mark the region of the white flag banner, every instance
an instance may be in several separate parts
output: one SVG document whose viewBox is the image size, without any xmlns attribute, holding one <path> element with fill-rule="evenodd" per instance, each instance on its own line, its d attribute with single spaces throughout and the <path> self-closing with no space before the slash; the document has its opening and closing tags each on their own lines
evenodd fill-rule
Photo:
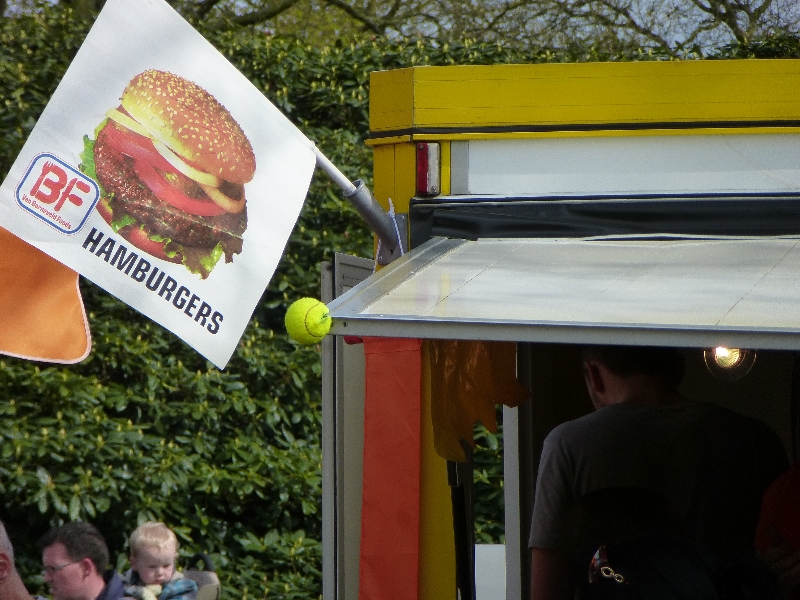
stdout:
<svg viewBox="0 0 800 600">
<path fill-rule="evenodd" d="M 260 298 L 274 272 L 302 207 L 316 162 L 312 144 L 250 82 L 163 0 L 109 0 L 106 4 L 0 188 L 0 224 L 181 337 L 221 369 L 227 364 Z"/>
</svg>

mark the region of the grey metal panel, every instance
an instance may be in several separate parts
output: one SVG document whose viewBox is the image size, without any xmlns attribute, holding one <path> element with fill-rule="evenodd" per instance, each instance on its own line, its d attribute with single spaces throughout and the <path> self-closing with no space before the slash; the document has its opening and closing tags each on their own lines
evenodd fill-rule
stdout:
<svg viewBox="0 0 800 600">
<path fill-rule="evenodd" d="M 323 600 L 355 600 L 358 596 L 358 575 L 361 493 L 361 469 L 363 450 L 363 402 L 364 368 L 363 350 L 361 346 L 347 346 L 341 337 L 326 336 L 322 343 L 322 412 L 323 420 L 322 441 L 323 501 L 322 505 L 323 553 Z M 323 263 L 322 274 L 322 300 L 327 303 L 345 293 L 372 273 L 374 264 L 371 260 L 336 253 L 333 262 Z"/>
<path fill-rule="evenodd" d="M 524 534 L 521 523 L 524 519 L 523 506 L 520 497 L 522 491 L 520 461 L 520 443 L 518 409 L 503 406 L 503 453 L 504 469 L 503 473 L 505 551 L 506 600 L 523 600 L 522 589 L 523 574 L 526 570 L 521 551 L 523 547 Z"/>
<path fill-rule="evenodd" d="M 624 240 L 588 239 L 449 240 L 438 238 L 424 244 L 330 304 L 335 334 L 570 343 L 605 343 L 707 347 L 715 345 L 800 350 L 800 240 L 793 238 Z"/>
<path fill-rule="evenodd" d="M 335 461 L 335 386 L 336 382 L 335 371 L 335 358 L 336 348 L 340 343 L 338 338 L 328 336 L 321 341 L 322 349 L 322 435 L 322 555 L 322 588 L 324 600 L 336 600 L 337 581 L 336 576 L 336 539 L 335 518 L 336 506 Z M 325 261 L 321 266 L 321 300 L 327 303 L 334 298 L 333 263 Z"/>
<path fill-rule="evenodd" d="M 453 141 L 451 144 L 450 175 L 451 179 L 450 184 L 452 194 L 469 194 L 469 141 Z"/>
</svg>

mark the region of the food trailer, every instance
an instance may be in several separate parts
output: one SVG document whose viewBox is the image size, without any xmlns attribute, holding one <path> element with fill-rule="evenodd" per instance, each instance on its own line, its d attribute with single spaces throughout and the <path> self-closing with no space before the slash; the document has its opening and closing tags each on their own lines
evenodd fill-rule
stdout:
<svg viewBox="0 0 800 600">
<path fill-rule="evenodd" d="M 591 411 L 581 376 L 577 344 L 677 345 L 687 358 L 687 374 L 680 391 L 687 397 L 714 401 L 767 422 L 782 439 L 791 460 L 800 451 L 800 163 L 800 60 L 740 60 L 427 67 L 372 73 L 370 85 L 370 144 L 374 153 L 374 196 L 385 209 L 392 207 L 406 254 L 390 263 L 377 246 L 375 261 L 339 255 L 323 269 L 323 297 L 334 319 L 333 334 L 323 342 L 323 548 L 324 600 L 466 598 L 481 594 L 473 573 L 485 557 L 475 551 L 470 529 L 470 472 L 459 457 L 463 421 L 489 414 L 471 398 L 448 405 L 460 385 L 503 407 L 505 545 L 499 575 L 507 600 L 529 598 L 528 534 L 539 452 L 544 438 L 555 425 Z M 487 381 L 498 373 L 511 373 L 529 397 L 524 403 L 512 383 L 475 383 L 476 370 Z M 730 349 L 727 363 L 714 348 Z"/>
</svg>

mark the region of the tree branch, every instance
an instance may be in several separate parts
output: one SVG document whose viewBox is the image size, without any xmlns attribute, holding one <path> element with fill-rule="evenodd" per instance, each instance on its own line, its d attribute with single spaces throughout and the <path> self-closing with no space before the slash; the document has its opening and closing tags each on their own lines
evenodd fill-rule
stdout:
<svg viewBox="0 0 800 600">
<path fill-rule="evenodd" d="M 651 29 L 637 22 L 628 9 L 614 4 L 611 0 L 598 0 L 597 4 L 609 10 L 616 19 L 606 15 L 601 11 L 596 11 L 592 12 L 591 17 L 602 25 L 611 28 L 626 28 L 635 32 L 641 35 L 645 38 L 655 42 L 666 51 L 670 54 L 675 54 L 675 52 L 666 39 Z M 587 6 L 591 7 L 594 2 L 586 2 Z M 621 24 L 618 19 L 622 20 Z"/>
<path fill-rule="evenodd" d="M 718 23 L 722 23 L 728 27 L 738 42 L 745 43 L 748 36 L 740 28 L 736 15 L 736 11 L 729 6 L 725 0 L 709 0 L 708 6 L 703 5 L 699 0 L 692 0 L 693 4 L 703 11 L 710 15 Z"/>
<path fill-rule="evenodd" d="M 395 0 L 395 1 L 387 12 L 383 19 L 385 23 L 387 19 L 390 19 L 396 15 L 399 9 L 401 4 L 401 0 Z"/>
<path fill-rule="evenodd" d="M 712 30 L 716 28 L 718 24 L 716 21 L 706 21 L 705 23 L 698 26 L 691 33 L 679 46 L 681 48 L 691 47 L 696 39 L 703 33 Z"/>
<path fill-rule="evenodd" d="M 519 0 L 519 1 L 506 4 L 500 9 L 496 15 L 488 19 L 485 30 L 490 31 L 494 31 L 498 23 L 510 12 L 518 8 L 531 4 L 528 0 Z M 531 15 L 535 18 L 543 14 L 541 10 L 537 14 Z"/>
<path fill-rule="evenodd" d="M 262 23 L 279 15 L 293 7 L 300 0 L 285 0 L 274 7 L 265 8 L 241 15 L 238 15 L 231 18 L 231 22 L 240 25 L 254 25 Z"/>
<path fill-rule="evenodd" d="M 361 23 L 367 29 L 378 35 L 385 33 L 386 26 L 377 23 L 371 20 L 365 15 L 359 12 L 353 7 L 341 0 L 324 0 L 328 4 L 334 6 L 340 9 L 357 21 Z"/>
<path fill-rule="evenodd" d="M 202 0 L 197 6 L 194 11 L 194 15 L 199 21 L 206 17 L 211 10 L 218 4 L 220 0 Z"/>
<path fill-rule="evenodd" d="M 760 20 L 771 6 L 774 0 L 763 0 L 760 5 L 758 5 L 754 8 L 751 9 L 751 13 L 747 13 L 750 18 L 748 31 L 751 35 Z"/>
</svg>

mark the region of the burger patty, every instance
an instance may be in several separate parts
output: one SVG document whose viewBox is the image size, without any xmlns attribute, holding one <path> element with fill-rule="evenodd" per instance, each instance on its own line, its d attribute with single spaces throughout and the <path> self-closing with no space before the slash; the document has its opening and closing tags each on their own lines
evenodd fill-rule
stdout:
<svg viewBox="0 0 800 600">
<path fill-rule="evenodd" d="M 139 178 L 134 170 L 132 158 L 124 155 L 105 143 L 104 128 L 98 135 L 94 146 L 95 168 L 98 179 L 111 199 L 110 203 L 115 219 L 127 213 L 146 227 L 150 234 L 156 234 L 187 246 L 212 248 L 221 241 L 228 260 L 242 249 L 241 237 L 247 226 L 246 206 L 240 213 L 227 213 L 213 217 L 205 217 L 189 214 L 158 199 Z"/>
</svg>

